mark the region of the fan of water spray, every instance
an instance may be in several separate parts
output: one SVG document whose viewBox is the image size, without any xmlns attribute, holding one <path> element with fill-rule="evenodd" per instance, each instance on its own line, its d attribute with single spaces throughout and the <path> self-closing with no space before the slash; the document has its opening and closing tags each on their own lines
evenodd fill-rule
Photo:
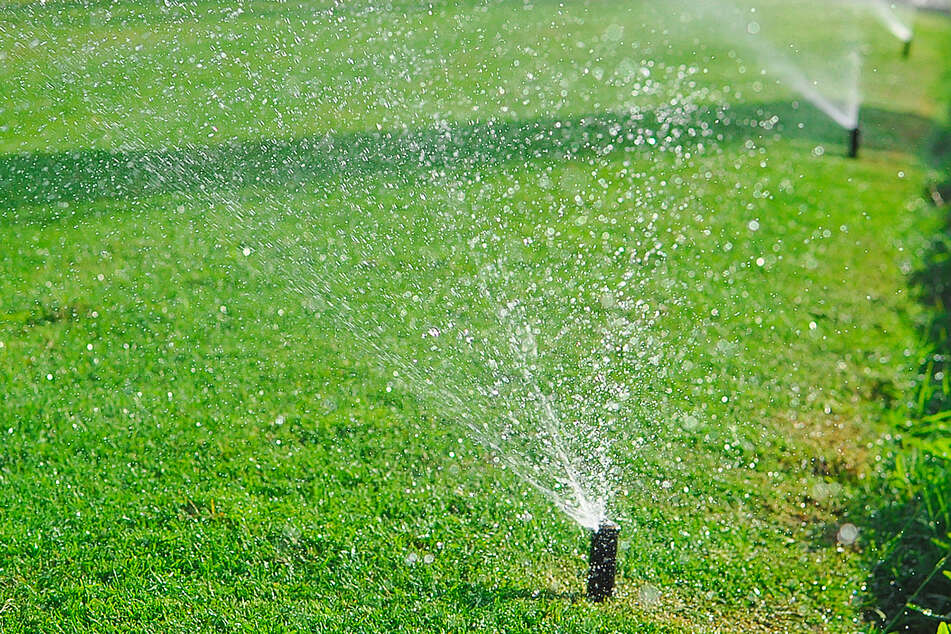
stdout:
<svg viewBox="0 0 951 634">
<path fill-rule="evenodd" d="M 851 10 L 844 6 L 836 7 L 841 16 L 829 15 L 833 8 L 824 3 L 797 3 L 793 6 L 771 2 L 751 4 L 736 0 L 705 0 L 685 6 L 683 10 L 686 15 L 715 26 L 725 37 L 742 51 L 746 51 L 773 76 L 807 100 L 845 130 L 857 130 L 861 97 L 860 92 L 861 58 L 858 52 L 858 38 Z M 828 57 L 827 46 L 810 46 L 807 37 L 808 22 L 803 22 L 797 30 L 793 16 L 800 20 L 821 10 L 827 19 L 841 22 L 843 34 L 840 57 Z M 822 50 L 827 56 L 813 59 L 809 51 Z"/>
<path fill-rule="evenodd" d="M 899 7 L 894 3 L 887 0 L 867 0 L 868 4 L 881 23 L 898 39 L 907 44 L 911 43 L 913 36 L 912 24 L 915 10 L 914 5 L 903 9 Z M 907 13 L 907 17 L 903 16 L 902 13 Z"/>
<path fill-rule="evenodd" d="M 581 525 L 594 530 L 609 517 L 614 494 L 637 472 L 637 454 L 658 431 L 671 368 L 686 349 L 665 323 L 684 308 L 664 271 L 666 251 L 681 246 L 666 230 L 691 200 L 683 184 L 664 183 L 652 172 L 684 161 L 654 160 L 639 147 L 651 147 L 660 155 L 673 154 L 689 130 L 710 137 L 692 122 L 693 100 L 680 98 L 681 106 L 650 115 L 651 128 L 644 127 L 642 114 L 632 112 L 606 127 L 595 121 L 558 121 L 535 127 L 532 134 L 549 138 L 561 159 L 540 165 L 540 172 L 509 173 L 503 160 L 458 160 L 460 134 L 468 145 L 478 141 L 457 129 L 435 142 L 406 136 L 400 143 L 427 165 L 411 199 L 392 195 L 389 177 L 343 178 L 322 204 L 297 203 L 265 194 L 251 201 L 221 198 L 219 221 L 232 238 L 281 275 L 307 301 L 317 322 L 335 325 L 338 339 L 372 350 L 395 389 L 418 395 L 429 409 L 491 449 L 495 457 Z M 519 137 L 492 125 L 481 129 L 507 151 L 520 152 Z M 605 169 L 627 173 L 625 189 L 602 188 L 597 173 Z M 564 183 L 575 182 L 574 196 L 564 196 Z M 486 212 L 503 199 L 502 214 Z"/>
</svg>

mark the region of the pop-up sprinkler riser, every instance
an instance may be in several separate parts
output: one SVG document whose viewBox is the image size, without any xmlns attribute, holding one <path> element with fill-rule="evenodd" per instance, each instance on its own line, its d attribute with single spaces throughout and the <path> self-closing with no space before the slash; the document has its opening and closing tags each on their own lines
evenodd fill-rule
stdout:
<svg viewBox="0 0 951 634">
<path fill-rule="evenodd" d="M 592 533 L 587 586 L 587 598 L 594 602 L 601 602 L 611 597 L 614 591 L 616 571 L 616 563 L 619 531 L 619 527 L 616 523 L 609 521 L 603 521 L 597 530 Z"/>
<path fill-rule="evenodd" d="M 860 128 L 857 126 L 850 130 L 849 145 L 849 149 L 848 156 L 851 158 L 857 158 L 859 151 L 861 135 Z"/>
</svg>

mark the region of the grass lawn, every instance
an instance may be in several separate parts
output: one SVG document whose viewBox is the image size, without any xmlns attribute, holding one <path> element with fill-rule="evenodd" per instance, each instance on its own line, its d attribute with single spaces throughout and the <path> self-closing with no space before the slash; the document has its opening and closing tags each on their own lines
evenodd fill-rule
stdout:
<svg viewBox="0 0 951 634">
<path fill-rule="evenodd" d="M 947 354 L 946 214 L 924 192 L 946 178 L 951 19 L 920 13 L 911 60 L 869 14 L 854 22 L 806 8 L 780 20 L 815 57 L 823 50 L 837 69 L 858 32 L 865 58 L 862 157 L 844 159 L 846 133 L 762 69 L 763 59 L 705 20 L 678 20 L 662 3 L 442 2 L 431 3 L 177 2 L 0 0 L 0 491 L 0 631 L 557 631 L 561 632 L 802 631 L 855 632 L 886 622 L 932 632 L 939 622 L 903 605 L 950 611 L 940 558 L 948 525 Z M 618 597 L 597 607 L 583 599 L 588 534 L 471 433 L 498 413 L 481 391 L 501 375 L 451 340 L 425 341 L 430 325 L 461 319 L 493 346 L 507 339 L 489 318 L 503 299 L 522 298 L 538 343 L 539 366 L 565 420 L 583 420 L 609 400 L 597 379 L 599 329 L 618 316 L 603 294 L 630 280 L 631 296 L 662 306 L 658 323 L 630 335 L 632 352 L 604 374 L 636 395 L 611 421 L 621 439 L 613 514 L 622 524 Z M 855 544 L 836 539 L 845 523 L 860 529 Z M 519 435 L 500 445 L 533 455 Z M 579 432 L 567 441 L 579 453 L 591 446 Z M 489 295 L 470 281 L 488 269 Z M 664 357 L 657 370 L 643 359 L 656 351 Z"/>
</svg>

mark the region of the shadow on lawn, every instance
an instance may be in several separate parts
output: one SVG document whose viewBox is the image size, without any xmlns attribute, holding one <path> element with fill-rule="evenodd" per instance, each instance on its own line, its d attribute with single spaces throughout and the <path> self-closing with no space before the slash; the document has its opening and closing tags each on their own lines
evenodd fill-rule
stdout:
<svg viewBox="0 0 951 634">
<path fill-rule="evenodd" d="M 875 491 L 872 497 L 887 500 L 887 504 L 875 512 L 870 526 L 871 538 L 883 548 L 883 558 L 878 562 L 868 583 L 869 598 L 867 616 L 869 620 L 890 632 L 897 631 L 933 634 L 941 620 L 951 621 L 951 439 L 951 319 L 951 199 L 943 199 L 942 192 L 951 192 L 951 130 L 936 133 L 932 155 L 936 165 L 942 167 L 949 180 L 932 188 L 928 195 L 937 204 L 945 205 L 947 212 L 946 227 L 933 241 L 924 256 L 922 268 L 913 274 L 911 281 L 931 317 L 921 328 L 932 350 L 922 369 L 922 382 L 913 411 L 894 411 L 895 427 L 901 438 L 883 491 Z"/>
<path fill-rule="evenodd" d="M 84 213 L 68 207 L 101 201 L 131 200 L 164 194 L 204 194 L 256 186 L 287 187 L 298 190 L 320 178 L 360 179 L 378 174 L 399 176 L 404 179 L 424 178 L 435 170 L 458 169 L 475 170 L 512 161 L 576 159 L 618 151 L 647 153 L 651 151 L 638 132 L 652 131 L 655 136 L 681 135 L 676 142 L 687 152 L 702 143 L 722 145 L 760 139 L 777 134 L 845 150 L 846 132 L 807 105 L 797 108 L 787 103 L 741 105 L 725 110 L 709 107 L 687 115 L 670 109 L 631 114 L 599 113 L 567 119 L 542 118 L 453 125 L 428 129 L 315 135 L 296 139 L 270 139 L 141 151 L 114 151 L 83 149 L 58 153 L 11 154 L 0 156 L 0 210 L 11 209 L 14 213 L 0 214 L 0 221 L 47 223 Z M 906 148 L 922 138 L 933 122 L 922 117 L 867 107 L 863 112 L 865 147 L 875 149 Z"/>
</svg>

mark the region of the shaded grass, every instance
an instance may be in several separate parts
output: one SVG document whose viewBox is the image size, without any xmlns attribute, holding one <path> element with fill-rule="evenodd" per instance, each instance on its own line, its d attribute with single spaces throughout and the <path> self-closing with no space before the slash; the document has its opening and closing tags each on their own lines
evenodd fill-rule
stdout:
<svg viewBox="0 0 951 634">
<path fill-rule="evenodd" d="M 879 511 L 875 524 L 884 547 L 870 583 L 870 591 L 875 600 L 871 617 L 889 631 L 932 632 L 939 622 L 951 622 L 951 464 L 951 387 L 948 377 L 951 342 L 949 337 L 951 288 L 951 234 L 946 231 L 935 239 L 925 259 L 925 266 L 914 275 L 923 300 L 934 312 L 924 329 L 932 346 L 923 365 L 921 385 L 909 412 L 900 407 L 893 418 L 900 440 L 892 456 L 894 466 L 885 485 L 889 504 Z"/>
<path fill-rule="evenodd" d="M 918 386 L 911 400 L 896 405 L 889 417 L 898 440 L 889 455 L 891 466 L 882 485 L 887 503 L 877 511 L 873 526 L 881 549 L 869 583 L 869 619 L 887 631 L 933 632 L 939 623 L 951 623 L 951 214 L 923 254 L 920 266 L 910 277 L 920 302 L 929 309 L 920 319 L 920 330 L 924 341 Z M 938 171 L 936 182 L 927 188 L 924 198 L 947 213 L 951 212 L 941 194 L 951 182 L 951 133 L 945 120 L 931 133 L 929 154 Z"/>
<path fill-rule="evenodd" d="M 681 149 L 696 152 L 709 145 L 721 147 L 776 136 L 829 147 L 833 152 L 845 145 L 846 133 L 833 123 L 811 111 L 809 106 L 795 107 L 783 102 L 736 105 L 728 109 L 704 106 L 686 116 L 681 112 L 633 109 L 630 113 L 594 113 L 566 119 L 505 120 L 467 125 L 454 124 L 434 129 L 327 134 L 296 139 L 272 139 L 209 145 L 194 145 L 163 151 L 78 150 L 58 153 L 37 152 L 0 156 L 0 204 L 15 211 L 23 207 L 43 205 L 35 218 L 18 213 L 4 215 L 8 222 L 59 218 L 48 206 L 69 209 L 69 204 L 192 192 L 234 191 L 249 187 L 297 187 L 315 177 L 360 179 L 370 175 L 445 169 L 481 169 L 517 160 L 549 160 L 597 156 L 605 147 L 647 155 L 652 150 L 644 142 L 646 130 L 661 136 L 690 126 L 703 132 L 682 139 Z M 931 131 L 930 119 L 870 106 L 862 111 L 867 130 L 866 149 L 880 150 L 918 143 Z"/>
</svg>

